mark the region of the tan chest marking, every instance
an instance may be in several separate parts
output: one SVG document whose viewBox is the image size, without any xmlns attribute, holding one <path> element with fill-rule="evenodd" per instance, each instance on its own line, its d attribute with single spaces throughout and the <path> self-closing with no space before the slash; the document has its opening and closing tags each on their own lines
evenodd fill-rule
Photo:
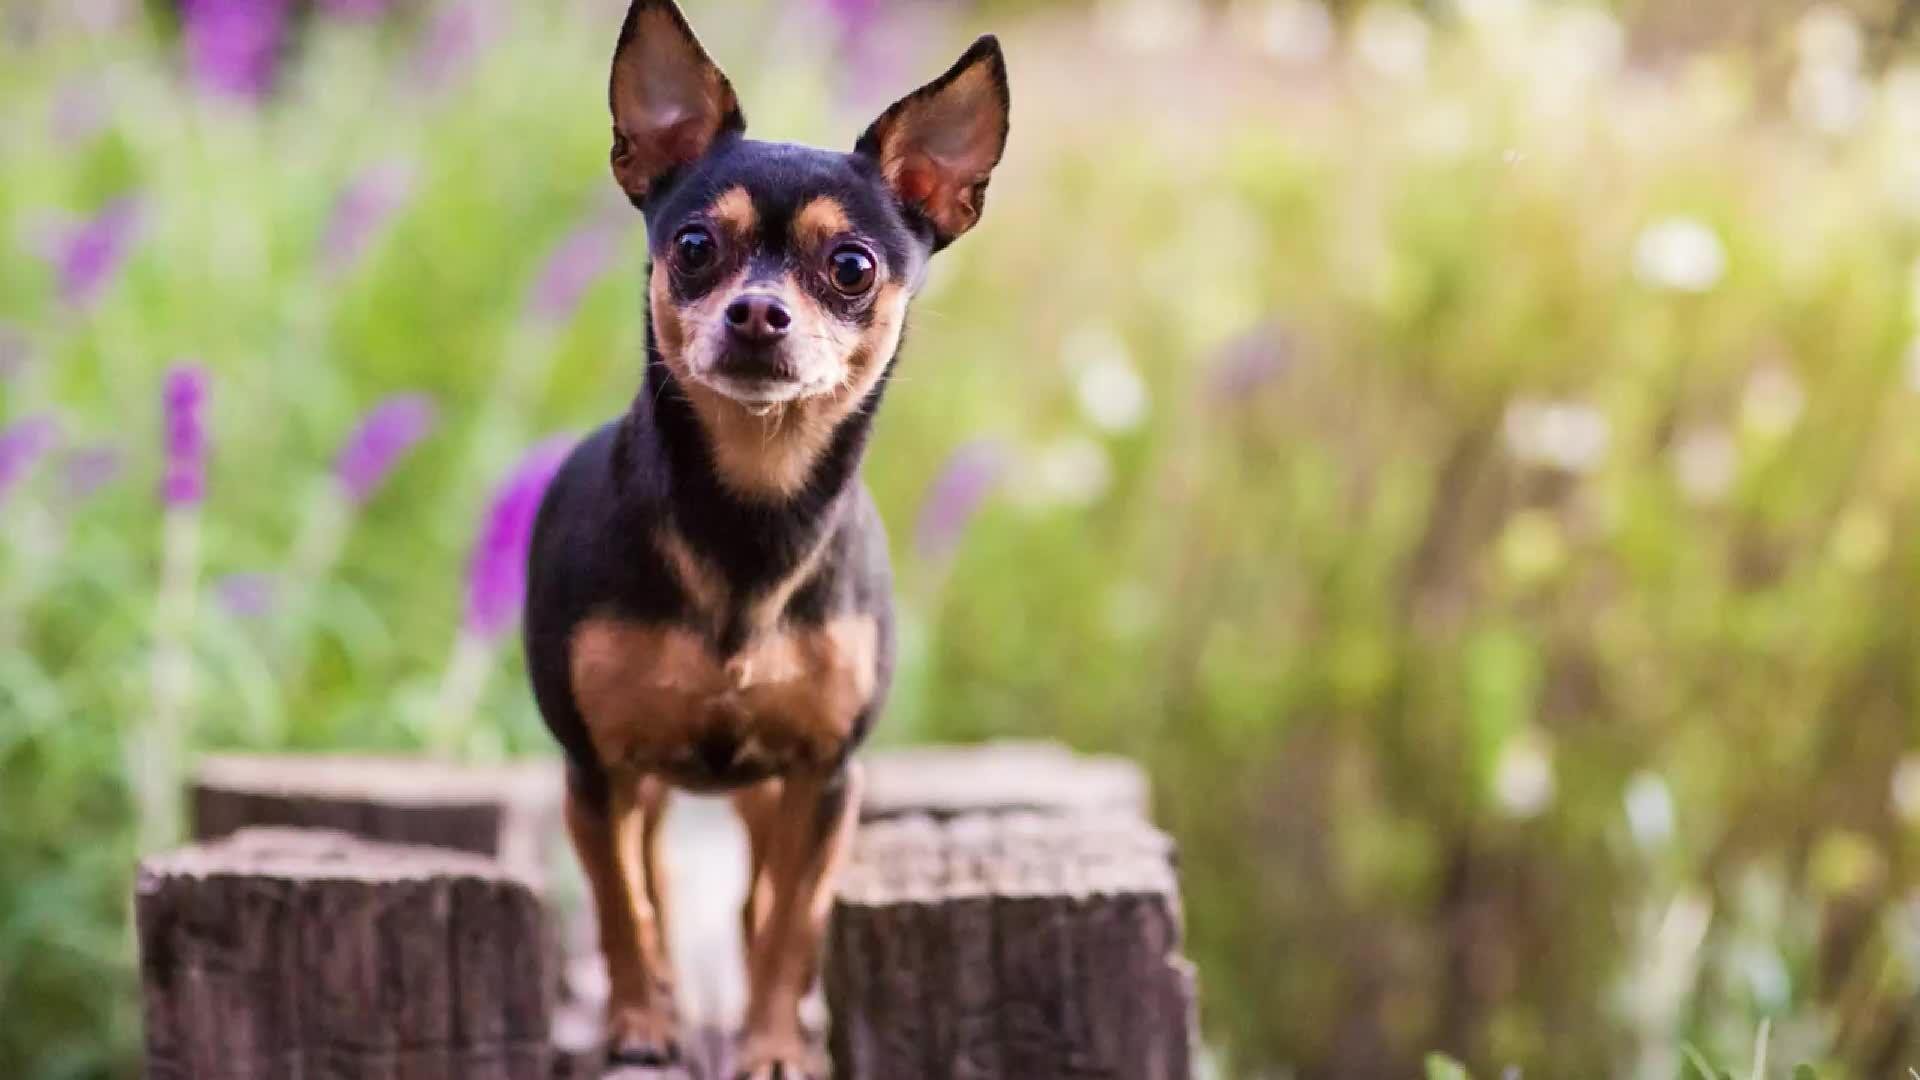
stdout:
<svg viewBox="0 0 1920 1080">
<path fill-rule="evenodd" d="M 878 632 L 874 618 L 862 615 L 836 618 L 814 627 L 777 626 L 758 633 L 739 654 L 722 660 L 701 635 L 681 627 L 639 623 L 613 618 L 593 618 L 578 626 L 569 644 L 573 692 L 596 752 L 605 763 L 662 768 L 685 758 L 702 736 L 717 729 L 732 733 L 746 749 L 742 756 L 780 765 L 827 764 L 836 758 L 875 690 Z"/>
</svg>

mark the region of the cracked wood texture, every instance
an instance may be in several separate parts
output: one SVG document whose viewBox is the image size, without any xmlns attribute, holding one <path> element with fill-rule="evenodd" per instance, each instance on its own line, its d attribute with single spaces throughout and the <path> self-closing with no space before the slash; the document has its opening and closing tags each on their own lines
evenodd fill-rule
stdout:
<svg viewBox="0 0 1920 1080">
<path fill-rule="evenodd" d="M 135 902 L 144 997 L 148 1076 L 154 1080 L 234 1080 L 355 1077 L 381 1080 L 545 1080 L 549 1072 L 550 963 L 543 912 L 535 890 L 490 859 L 438 849 L 370 843 L 335 832 L 256 828 L 145 860 L 140 867 Z"/>
<path fill-rule="evenodd" d="M 829 1044 L 837 1076 L 847 1080 L 920 1077 L 935 1080 L 1036 1080 L 1100 1077 L 1116 1080 L 1184 1080 L 1191 1075 L 1196 993 L 1192 969 L 1180 955 L 1181 913 L 1170 843 L 1163 834 L 1128 814 L 1073 815 L 1018 813 L 904 817 L 863 825 L 839 889 L 824 974 L 832 1022 Z"/>
<path fill-rule="evenodd" d="M 544 879 L 543 853 L 561 833 L 562 770 L 557 762 L 545 760 L 498 766 L 461 765 L 418 759 L 309 755 L 274 756 L 216 755 L 203 758 L 196 770 L 190 797 L 195 840 L 212 840 L 249 827 L 276 826 L 328 829 L 382 842 L 435 846 L 497 858 L 517 872 Z"/>
</svg>

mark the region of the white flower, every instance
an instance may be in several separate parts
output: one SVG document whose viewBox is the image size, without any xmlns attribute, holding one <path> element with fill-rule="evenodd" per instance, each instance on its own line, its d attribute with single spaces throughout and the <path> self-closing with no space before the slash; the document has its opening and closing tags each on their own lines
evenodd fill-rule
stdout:
<svg viewBox="0 0 1920 1080">
<path fill-rule="evenodd" d="M 1872 89 L 1855 67 L 1830 64 L 1804 64 L 1796 70 L 1789 86 L 1788 103 L 1793 116 L 1808 128 L 1826 135 L 1843 135 L 1856 129 L 1867 113 L 1872 97 Z"/>
<path fill-rule="evenodd" d="M 1797 24 L 1795 42 L 1800 64 L 1858 68 L 1864 53 L 1864 36 L 1857 22 L 1847 10 L 1835 4 L 1819 4 L 1807 11 Z"/>
<path fill-rule="evenodd" d="M 1244 0 L 1234 8 L 1234 17 L 1242 34 L 1271 56 L 1289 65 L 1304 67 L 1325 61 L 1332 51 L 1335 39 L 1335 24 L 1326 6 L 1318 0 Z"/>
<path fill-rule="evenodd" d="M 1709 226 L 1693 218 L 1673 217 L 1654 223 L 1641 232 L 1635 244 L 1634 265 L 1636 275 L 1645 285 L 1690 293 L 1705 293 L 1719 283 L 1725 271 L 1726 257 L 1719 235 Z"/>
<path fill-rule="evenodd" d="M 1550 750 L 1544 738 L 1531 731 L 1510 738 L 1497 761 L 1493 780 L 1494 795 L 1501 808 L 1515 818 L 1535 818 L 1551 805 L 1556 789 L 1555 772 Z"/>
<path fill-rule="evenodd" d="M 1540 50 L 1543 59 L 1563 78 L 1589 80 L 1617 71 L 1624 56 L 1625 34 L 1620 22 L 1607 10 L 1595 4 L 1578 4 L 1556 10 L 1547 26 Z"/>
<path fill-rule="evenodd" d="M 1076 436 L 1060 440 L 1040 449 L 1031 460 L 1023 481 L 1013 494 L 1030 505 L 1079 507 L 1090 504 L 1105 494 L 1112 482 L 1112 468 L 1107 452 L 1099 442 L 1083 436 Z"/>
<path fill-rule="evenodd" d="M 1765 439 L 1777 439 L 1790 433 L 1797 424 L 1805 408 L 1805 394 L 1799 382 L 1789 370 L 1777 365 L 1768 365 L 1757 370 L 1748 380 L 1741 402 L 1741 418 L 1743 427 L 1751 433 Z"/>
<path fill-rule="evenodd" d="M 1412 10 L 1395 4 L 1373 4 L 1363 9 L 1354 26 L 1352 46 L 1357 58 L 1375 73 L 1393 80 L 1418 81 L 1424 77 L 1428 61 L 1430 31 L 1427 22 Z"/>
<path fill-rule="evenodd" d="M 1673 467 L 1676 481 L 1683 495 L 1696 504 L 1709 504 L 1719 502 L 1727 495 L 1737 477 L 1739 462 L 1738 451 L 1734 441 L 1728 433 L 1718 428 L 1692 430 L 1680 436 L 1673 449 Z"/>
<path fill-rule="evenodd" d="M 1900 135 L 1911 137 L 1920 130 L 1920 65 L 1909 62 L 1903 62 L 1890 67 L 1882 82 L 1881 101 L 1887 121 Z"/>
<path fill-rule="evenodd" d="M 1082 412 L 1093 425 L 1108 432 L 1121 433 L 1137 429 L 1148 413 L 1148 395 L 1146 384 L 1134 368 L 1123 360 L 1107 360 L 1083 368 L 1077 380 L 1076 389 Z"/>
<path fill-rule="evenodd" d="M 1591 406 L 1574 402 L 1559 402 L 1519 399 L 1509 405 L 1503 421 L 1503 431 L 1509 451 L 1519 460 L 1527 464 L 1557 468 L 1572 473 L 1590 473 L 1604 460 L 1610 444 L 1610 428 L 1605 416 Z"/>
<path fill-rule="evenodd" d="M 1630 778 L 1624 794 L 1624 805 L 1630 831 L 1641 848 L 1649 850 L 1664 847 L 1671 838 L 1675 827 L 1675 811 L 1670 789 L 1662 777 L 1653 772 L 1640 772 Z"/>
<path fill-rule="evenodd" d="M 1910 824 L 1920 824 L 1920 755 L 1909 754 L 1900 760 L 1891 776 L 1891 797 L 1894 808 L 1902 820 Z"/>
<path fill-rule="evenodd" d="M 1168 52 L 1190 44 L 1200 31 L 1200 8 L 1187 0 L 1106 0 L 1099 8 L 1099 27 L 1110 39 L 1123 48 L 1140 53 Z"/>
</svg>

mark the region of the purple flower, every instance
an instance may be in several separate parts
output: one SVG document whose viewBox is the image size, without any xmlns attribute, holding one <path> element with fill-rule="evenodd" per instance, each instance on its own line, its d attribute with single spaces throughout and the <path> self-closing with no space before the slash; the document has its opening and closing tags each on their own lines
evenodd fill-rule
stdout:
<svg viewBox="0 0 1920 1080">
<path fill-rule="evenodd" d="M 274 81 L 288 17 L 289 0 L 180 0 L 186 49 L 193 74 L 200 87 L 218 94 L 247 99 L 264 97 Z"/>
<path fill-rule="evenodd" d="M 208 378 L 204 370 L 194 365 L 179 365 L 168 372 L 163 389 L 163 403 L 165 430 L 165 468 L 162 489 L 163 501 L 170 507 L 194 506 L 204 499 L 206 478 L 207 435 L 204 414 L 208 390 Z"/>
<path fill-rule="evenodd" d="M 413 182 L 412 170 L 403 165 L 387 164 L 367 170 L 348 184 L 337 198 L 328 221 L 323 241 L 322 263 L 329 273 L 340 273 L 352 266 L 365 252 L 373 239 L 409 197 Z"/>
<path fill-rule="evenodd" d="M 609 270 L 620 250 L 619 236 L 605 216 L 587 223 L 571 232 L 553 252 L 535 285 L 530 300 L 530 308 L 535 315 L 550 322 L 563 322 L 571 316 L 590 287 Z"/>
<path fill-rule="evenodd" d="M 118 447 L 108 444 L 99 444 L 93 446 L 78 448 L 67 454 L 63 462 L 64 484 L 69 500 L 76 503 L 87 499 L 118 478 L 123 468 L 124 456 Z"/>
<path fill-rule="evenodd" d="M 429 88 L 443 85 L 468 63 L 477 50 L 482 36 L 484 10 L 476 0 L 451 0 L 438 6 L 426 28 L 414 59 L 414 67 L 418 80 Z"/>
<path fill-rule="evenodd" d="M 63 301 L 75 308 L 89 307 L 96 301 L 117 274 L 130 250 L 139 222 L 139 205 L 132 198 L 121 198 L 109 204 L 97 215 L 54 238 L 47 253 L 58 275 Z"/>
<path fill-rule="evenodd" d="M 407 394 L 386 398 L 372 409 L 342 447 L 336 462 L 336 475 L 351 502 L 363 505 L 377 491 L 399 459 L 430 432 L 436 420 L 436 410 L 432 400 L 423 395 Z"/>
<path fill-rule="evenodd" d="M 829 19 L 835 23 L 844 41 L 854 40 L 872 28 L 882 10 L 882 0 L 821 0 L 821 5 Z"/>
<path fill-rule="evenodd" d="M 245 572 L 226 575 L 214 584 L 215 594 L 221 604 L 230 614 L 241 619 L 261 619 L 272 613 L 277 597 L 278 583 L 272 575 L 259 572 Z"/>
<path fill-rule="evenodd" d="M 1279 325 L 1265 325 L 1243 335 L 1223 348 L 1209 378 L 1210 395 L 1219 401 L 1231 403 L 1242 399 L 1284 373 L 1294 362 L 1297 346 L 1292 334 Z"/>
<path fill-rule="evenodd" d="M 533 524 L 546 488 L 574 443 L 571 437 L 555 437 L 535 446 L 495 493 L 482 524 L 482 530 L 470 562 L 465 624 L 469 633 L 484 639 L 493 639 L 509 628 L 519 610 L 525 595 L 527 564 Z"/>
<path fill-rule="evenodd" d="M 33 467 L 58 439 L 58 425 L 50 416 L 36 415 L 21 420 L 6 428 L 0 430 L 0 503 L 4 503 L 8 495 L 22 482 Z"/>
<path fill-rule="evenodd" d="M 1007 464 L 1007 455 L 999 444 L 984 439 L 962 445 L 955 451 L 929 487 L 915 528 L 915 547 L 923 558 L 934 559 L 951 554 L 971 519 L 1002 477 Z"/>
</svg>

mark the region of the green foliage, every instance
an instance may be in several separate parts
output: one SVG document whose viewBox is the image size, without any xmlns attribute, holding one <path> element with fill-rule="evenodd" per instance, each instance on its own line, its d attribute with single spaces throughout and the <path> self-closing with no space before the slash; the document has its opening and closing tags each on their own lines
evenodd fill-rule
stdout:
<svg viewBox="0 0 1920 1080">
<path fill-rule="evenodd" d="M 1763 61 L 1738 52 L 1622 69 L 1605 28 L 1548 12 L 1438 32 L 1414 67 L 1347 43 L 1320 68 L 1290 73 L 1231 42 L 1143 57 L 1069 24 L 1005 18 L 1017 99 L 1014 143 L 981 229 L 941 256 L 880 424 L 868 477 L 897 537 L 905 633 L 899 691 L 881 739 L 1050 735 L 1139 757 L 1153 772 L 1157 814 L 1177 836 L 1207 1025 L 1234 1076 L 1287 1067 L 1312 1075 L 1623 1075 L 1668 1076 L 1743 1056 L 1765 1016 L 1780 1060 L 1812 1060 L 1827 1078 L 1868 1077 L 1920 1056 L 1904 1018 L 1920 980 L 1909 896 L 1920 614 L 1919 401 L 1911 370 L 1918 130 L 1911 84 L 1879 83 L 1854 127 L 1820 133 L 1755 101 Z M 147 217 L 130 265 L 93 310 L 68 310 L 36 258 L 0 258 L 0 320 L 26 329 L 34 356 L 0 391 L 0 424 L 52 409 L 75 442 L 115 441 L 132 455 L 127 477 L 87 500 L 72 499 L 56 458 L 0 511 L 0 1076 L 79 1077 L 129 1072 L 138 1032 L 127 908 L 135 850 L 130 748 L 148 710 L 162 516 L 154 498 L 160 371 L 187 355 L 214 371 L 214 455 L 194 656 L 192 747 L 411 749 L 427 743 L 461 615 L 461 569 L 490 487 L 526 445 L 623 409 L 638 379 L 642 240 L 629 230 L 613 273 L 559 326 L 525 311 L 546 253 L 606 206 L 603 13 L 491 4 L 497 19 L 475 61 L 450 81 L 421 82 L 414 25 L 306 23 L 287 85 L 259 111 L 186 90 L 163 28 L 141 24 L 93 37 L 50 15 L 29 39 L 0 34 L 0 247 L 30 253 L 48 217 L 138 192 Z M 221 605 L 211 584 L 232 571 L 286 571 L 346 429 L 380 395 L 418 388 L 440 401 L 443 424 L 356 519 L 303 609 L 263 619 Z M 700 20 L 764 136 L 846 144 L 878 105 L 736 4 Z M 982 436 L 1002 443 L 1013 465 L 951 558 L 916 551 L 910 523 L 952 449 Z M 321 235 L 340 186 L 374 163 L 409 162 L 414 193 L 365 258 L 338 275 L 320 269 Z M 511 646 L 503 642 L 475 724 L 454 749 L 474 758 L 547 751 Z M 72 92 L 104 94 L 107 125 L 74 141 L 48 120 Z M 930 35 L 909 69 L 937 71 L 958 35 Z"/>
</svg>

